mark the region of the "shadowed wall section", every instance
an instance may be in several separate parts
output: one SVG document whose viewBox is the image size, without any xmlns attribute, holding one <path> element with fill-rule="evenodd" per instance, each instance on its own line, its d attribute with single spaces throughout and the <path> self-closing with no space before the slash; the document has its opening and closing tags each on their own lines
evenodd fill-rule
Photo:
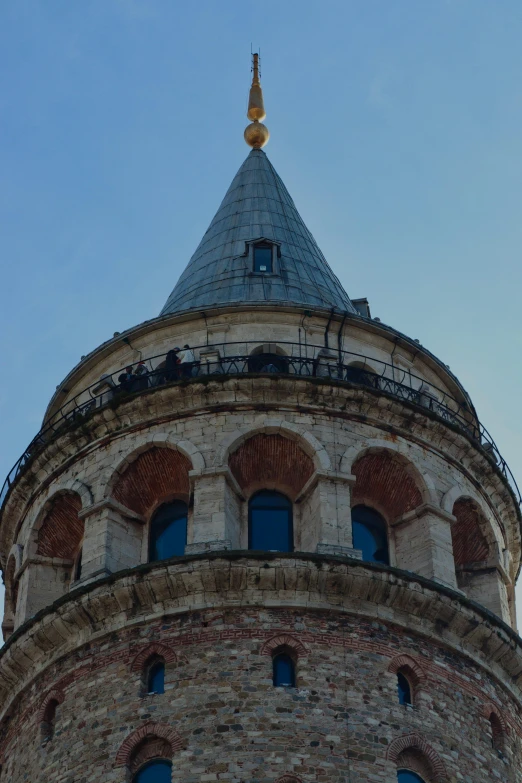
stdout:
<svg viewBox="0 0 522 783">
<path fill-rule="evenodd" d="M 488 560 L 489 554 L 489 549 L 487 541 L 481 530 L 480 513 L 475 503 L 469 499 L 459 499 L 454 503 L 453 514 L 457 520 L 452 527 L 452 533 L 453 549 L 456 566 L 463 566 L 468 563 L 474 563 Z"/>
</svg>

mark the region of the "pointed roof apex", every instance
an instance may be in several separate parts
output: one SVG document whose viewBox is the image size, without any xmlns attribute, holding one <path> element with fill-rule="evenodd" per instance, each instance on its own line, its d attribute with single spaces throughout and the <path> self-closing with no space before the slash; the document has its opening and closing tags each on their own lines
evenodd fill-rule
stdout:
<svg viewBox="0 0 522 783">
<path fill-rule="evenodd" d="M 163 308 L 161 315 L 179 313 L 229 304 L 271 304 L 332 308 L 357 314 L 356 310 L 300 216 L 285 186 L 263 151 L 255 147 L 239 169 L 207 231 Z M 254 248 L 261 243 L 265 250 L 272 247 L 268 266 L 256 264 Z"/>
</svg>

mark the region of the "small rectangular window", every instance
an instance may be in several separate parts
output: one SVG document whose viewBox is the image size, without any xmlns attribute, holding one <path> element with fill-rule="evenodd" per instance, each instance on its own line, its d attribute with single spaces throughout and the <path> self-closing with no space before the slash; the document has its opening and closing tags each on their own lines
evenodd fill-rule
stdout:
<svg viewBox="0 0 522 783">
<path fill-rule="evenodd" d="M 254 246 L 254 272 L 259 273 L 272 273 L 272 246 L 260 245 L 258 246 Z"/>
</svg>

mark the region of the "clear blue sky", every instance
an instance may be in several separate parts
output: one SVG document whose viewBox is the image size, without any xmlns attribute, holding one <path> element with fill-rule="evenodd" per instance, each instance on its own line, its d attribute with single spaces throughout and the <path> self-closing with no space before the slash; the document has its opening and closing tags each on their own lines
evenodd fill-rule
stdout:
<svg viewBox="0 0 522 783">
<path fill-rule="evenodd" d="M 202 235 L 248 149 L 242 139 L 249 82 L 250 44 L 261 47 L 267 121 L 272 137 L 266 150 L 326 256 L 351 297 L 368 296 L 375 316 L 415 338 L 451 366 L 471 394 L 481 416 L 522 485 L 520 399 L 521 373 L 522 119 L 522 5 L 519 0 L 283 0 L 252 3 L 236 0 L 181 2 L 169 0 L 4 0 L 0 9 L 0 253 L 2 272 L 0 307 L 3 379 L 0 389 L 1 448 L 0 473 L 3 477 L 37 430 L 53 389 L 79 359 L 117 331 L 156 316 Z"/>
</svg>

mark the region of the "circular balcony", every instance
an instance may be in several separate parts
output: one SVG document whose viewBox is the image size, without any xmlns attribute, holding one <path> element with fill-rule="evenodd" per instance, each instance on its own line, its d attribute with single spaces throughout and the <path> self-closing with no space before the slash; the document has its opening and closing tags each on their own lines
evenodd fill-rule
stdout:
<svg viewBox="0 0 522 783">
<path fill-rule="evenodd" d="M 327 381 L 365 388 L 373 393 L 387 395 L 417 407 L 467 435 L 488 457 L 508 483 L 518 502 L 522 505 L 522 496 L 512 473 L 486 428 L 480 423 L 472 406 L 463 394 L 460 400 L 450 395 L 447 391 L 404 369 L 362 354 L 345 351 L 333 351 L 320 346 L 280 342 L 261 347 L 259 343 L 232 342 L 192 347 L 195 361 L 180 363 L 174 351 L 153 356 L 102 376 L 99 380 L 73 396 L 62 406 L 45 419 L 42 427 L 15 464 L 4 481 L 0 494 L 1 509 L 11 487 L 26 465 L 57 435 L 73 423 L 85 419 L 96 410 L 124 399 L 167 384 L 181 384 L 208 377 L 275 374 Z"/>
</svg>

